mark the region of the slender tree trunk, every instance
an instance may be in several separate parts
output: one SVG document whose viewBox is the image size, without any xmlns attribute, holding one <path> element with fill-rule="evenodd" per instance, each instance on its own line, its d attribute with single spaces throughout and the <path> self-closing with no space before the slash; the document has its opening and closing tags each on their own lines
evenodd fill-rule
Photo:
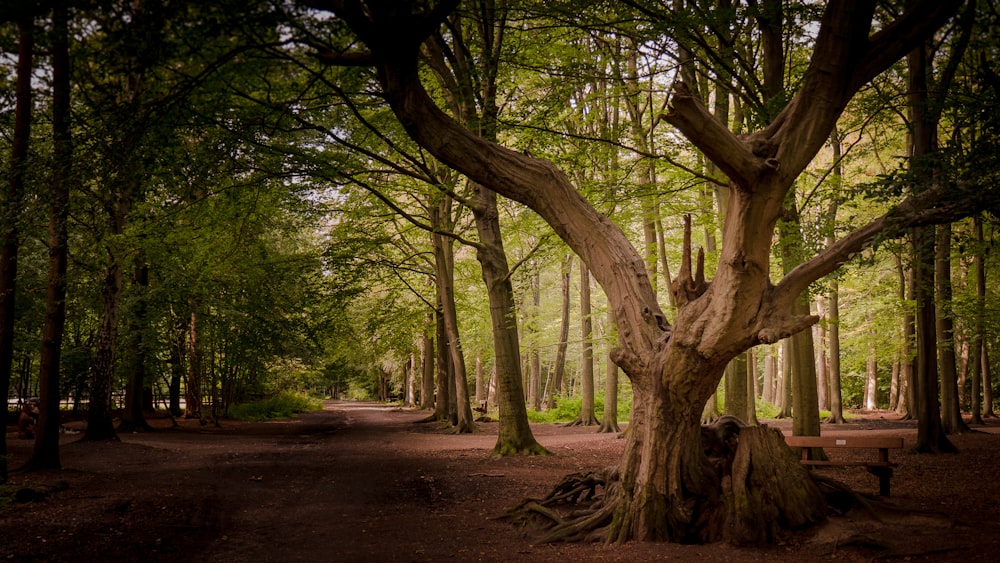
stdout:
<svg viewBox="0 0 1000 563">
<path fill-rule="evenodd" d="M 775 357 L 772 350 L 769 350 L 764 360 L 763 400 L 769 403 L 774 403 L 775 394 L 774 391 L 776 379 L 776 370 Z"/>
<path fill-rule="evenodd" d="M 147 431 L 153 429 L 146 420 L 143 408 L 143 392 L 146 386 L 146 350 L 147 344 L 143 341 L 147 328 L 147 295 L 149 284 L 149 266 L 140 260 L 133 279 L 133 287 L 136 294 L 133 302 L 135 307 L 128 316 L 129 333 L 127 337 L 128 345 L 128 357 L 126 361 L 128 368 L 128 376 L 125 393 L 125 404 L 118 430 L 124 432 Z"/>
<path fill-rule="evenodd" d="M 425 317 L 423 329 L 421 337 L 421 381 L 420 404 L 421 409 L 429 410 L 433 409 L 435 404 L 434 377 L 434 361 L 435 357 L 434 348 L 434 339 L 433 332 L 436 325 L 434 320 L 436 316 L 432 313 L 428 313 Z M 486 400 L 485 395 L 483 400 Z"/>
<path fill-rule="evenodd" d="M 935 267 L 935 288 L 937 309 L 936 330 L 939 364 L 941 372 L 941 407 L 943 428 L 946 434 L 956 434 L 970 431 L 962 416 L 959 398 L 954 326 L 952 311 L 951 255 L 951 239 L 952 231 L 950 223 L 936 226 Z"/>
<path fill-rule="evenodd" d="M 549 391 L 548 406 L 550 410 L 556 408 L 557 397 L 561 396 L 565 380 L 565 368 L 568 343 L 571 302 L 570 279 L 572 263 L 572 253 L 562 262 L 561 281 L 561 315 L 559 340 L 557 346 L 556 356 L 553 376 L 554 382 Z"/>
<path fill-rule="evenodd" d="M 874 328 L 868 330 L 868 354 L 866 360 L 866 373 L 864 395 L 864 410 L 871 411 L 877 409 L 877 377 L 878 373 L 877 352 L 875 341 L 877 334 Z M 868 327 L 874 326 L 875 319 L 870 308 L 866 315 Z"/>
<path fill-rule="evenodd" d="M 981 359 L 983 378 L 983 418 L 997 418 L 993 408 L 992 370 L 989 358 L 989 353 L 988 346 L 984 343 L 982 350 L 982 359 Z"/>
<path fill-rule="evenodd" d="M 916 395 L 915 374 L 915 357 L 913 352 L 915 343 L 915 316 L 911 305 L 915 300 L 915 293 L 913 285 L 913 268 L 905 268 L 900 257 L 896 255 L 895 259 L 899 280 L 899 297 L 904 309 L 904 313 L 902 317 L 902 341 L 900 347 L 900 393 L 895 412 L 901 416 L 903 420 L 912 420 L 915 416 Z"/>
<path fill-rule="evenodd" d="M 835 281 L 830 283 L 830 291 L 828 295 L 828 312 L 829 371 L 828 380 L 830 388 L 830 415 L 826 422 L 831 423 L 844 423 L 841 380 L 840 347 L 839 284 Z"/>
<path fill-rule="evenodd" d="M 976 214 L 973 219 L 973 226 L 976 248 L 974 257 L 976 288 L 976 303 L 970 348 L 971 403 L 972 424 L 982 425 L 982 402 L 983 378 L 982 374 L 984 345 L 983 338 L 985 326 L 984 320 L 986 289 L 985 260 L 985 250 L 981 214 Z"/>
<path fill-rule="evenodd" d="M 451 370 L 450 390 L 454 390 L 454 416 L 450 416 L 452 409 L 449 404 L 449 414 L 456 433 L 472 433 L 475 428 L 474 418 L 472 414 L 463 349 L 459 332 L 456 304 L 454 298 L 454 266 L 451 240 L 439 235 L 434 235 L 438 240 L 436 249 L 439 254 L 437 261 L 437 285 L 440 297 Z M 447 216 L 447 211 L 442 211 L 442 216 Z"/>
<path fill-rule="evenodd" d="M 169 387 L 169 411 L 172 417 L 178 417 L 184 414 L 180 406 L 181 384 L 184 379 L 185 369 L 185 351 L 187 339 L 186 324 L 182 318 L 174 316 L 173 327 L 170 332 L 169 355 L 170 380 Z"/>
<path fill-rule="evenodd" d="M 818 402 L 820 410 L 829 410 L 830 405 L 829 394 L 829 364 L 827 356 L 827 331 L 823 324 L 819 323 L 813 327 L 813 336 L 814 340 L 817 344 L 816 349 L 816 356 L 815 360 L 817 367 Z M 822 319 L 825 315 L 823 299 L 821 297 L 816 298 L 817 313 Z"/>
<path fill-rule="evenodd" d="M 841 377 L 840 350 L 840 330 L 839 283 L 834 279 L 830 283 L 827 301 L 827 337 L 829 356 L 828 373 L 827 377 L 829 396 L 830 415 L 827 420 L 828 423 L 844 423 Z M 838 128 L 834 127 L 830 139 L 832 149 L 834 166 L 831 176 L 831 181 L 835 190 L 840 191 L 843 179 L 842 138 Z M 838 202 L 834 199 L 827 210 L 828 232 L 826 240 L 828 246 L 835 243 L 834 230 L 838 209 Z"/>
<path fill-rule="evenodd" d="M 917 403 L 916 410 L 918 422 L 918 432 L 916 450 L 923 453 L 945 453 L 957 451 L 944 432 L 940 417 L 938 380 L 936 354 L 937 350 L 935 328 L 936 322 L 933 295 L 934 227 L 916 228 L 913 236 L 916 253 L 914 261 L 915 278 L 914 283 L 917 300 L 916 331 L 916 371 L 915 376 Z"/>
<path fill-rule="evenodd" d="M 780 372 L 779 397 L 779 412 L 776 418 L 788 418 L 792 417 L 793 398 L 792 355 L 792 346 L 790 338 L 781 340 L 779 358 L 781 367 Z"/>
<path fill-rule="evenodd" d="M 202 353 L 199 343 L 199 337 L 198 316 L 195 310 L 194 304 L 191 304 L 187 333 L 187 368 L 185 387 L 185 408 L 184 417 L 191 419 L 203 419 L 202 404 L 203 399 L 202 388 Z"/>
<path fill-rule="evenodd" d="M 617 433 L 621 431 L 619 426 L 617 413 L 618 405 L 618 393 L 619 367 L 610 358 L 610 350 L 613 346 L 613 339 L 610 334 L 608 339 L 609 347 L 609 356 L 606 365 L 604 408 L 601 422 L 598 433 Z M 607 315 L 607 330 L 611 331 L 615 324 L 614 312 L 609 308 Z"/>
<path fill-rule="evenodd" d="M 580 291 L 581 309 L 581 375 L 580 373 L 582 396 L 580 412 L 576 420 L 569 424 L 574 425 L 589 426 L 599 424 L 595 412 L 595 397 L 594 364 L 592 340 L 593 331 L 592 326 L 590 280 L 590 273 L 587 267 L 581 265 Z"/>
<path fill-rule="evenodd" d="M 758 376 L 756 366 L 756 357 L 752 348 L 746 351 L 746 390 L 745 394 L 747 398 L 746 405 L 746 417 L 744 420 L 748 425 L 755 426 L 759 424 L 757 417 L 756 400 L 759 396 Z"/>
<path fill-rule="evenodd" d="M 68 40 L 68 9 L 64 2 L 56 2 L 53 7 L 52 31 L 53 121 L 53 174 L 49 196 L 49 256 L 47 290 L 39 367 L 40 409 L 33 452 L 27 468 L 34 469 L 61 469 L 59 443 L 60 415 L 60 379 L 61 351 L 65 329 L 68 249 L 68 222 L 73 152 L 70 124 L 70 66 Z"/>
<path fill-rule="evenodd" d="M 15 305 L 17 280 L 20 230 L 18 220 L 21 214 L 21 203 L 24 189 L 29 147 L 32 104 L 32 91 L 31 76 L 33 65 L 34 33 L 34 15 L 27 11 L 17 20 L 18 34 L 17 82 L 15 94 L 15 112 L 8 186 L 0 223 L 2 230 L 2 248 L 0 252 L 0 394 L 4 402 L 3 413 L 6 418 L 7 408 L 6 403 L 12 379 L 16 313 Z M 6 483 L 8 478 L 6 434 L 0 442 L 0 484 Z"/>
<path fill-rule="evenodd" d="M 535 411 L 541 410 L 541 369 L 540 354 L 538 344 L 538 327 L 540 307 L 540 276 L 537 270 L 531 276 L 532 311 L 528 326 L 532 334 L 530 341 L 529 360 L 530 375 L 529 379 L 528 402 Z"/>
</svg>

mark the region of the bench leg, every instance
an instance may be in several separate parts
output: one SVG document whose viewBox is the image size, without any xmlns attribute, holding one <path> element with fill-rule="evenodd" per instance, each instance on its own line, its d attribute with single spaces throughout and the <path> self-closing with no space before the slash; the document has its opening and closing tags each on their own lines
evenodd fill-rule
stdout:
<svg viewBox="0 0 1000 563">
<path fill-rule="evenodd" d="M 877 466 L 875 467 L 868 467 L 869 472 L 875 475 L 879 478 L 880 496 L 886 497 L 890 497 L 890 480 L 893 474 L 893 469 L 890 467 L 883 467 Z"/>
</svg>

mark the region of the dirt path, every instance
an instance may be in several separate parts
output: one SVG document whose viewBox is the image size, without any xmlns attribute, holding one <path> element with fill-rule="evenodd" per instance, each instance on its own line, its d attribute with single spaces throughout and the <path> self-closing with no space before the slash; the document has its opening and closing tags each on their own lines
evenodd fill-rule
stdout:
<svg viewBox="0 0 1000 563">
<path fill-rule="evenodd" d="M 16 486 L 51 485 L 63 480 L 69 487 L 42 500 L 0 510 L 0 561 L 444 561 L 633 561 L 670 560 L 733 561 L 869 560 L 879 555 L 912 559 L 986 561 L 1000 550 L 1000 530 L 995 511 L 1000 498 L 1000 485 L 995 477 L 1000 457 L 1000 435 L 984 433 L 956 438 L 964 454 L 939 458 L 900 454 L 893 500 L 906 508 L 934 509 L 949 518 L 917 520 L 882 528 L 886 533 L 906 534 L 908 551 L 881 552 L 862 547 L 840 547 L 858 529 L 832 526 L 815 535 L 792 537 L 783 545 L 762 549 L 739 549 L 727 546 L 601 545 L 534 546 L 522 529 L 491 519 L 525 496 L 542 496 L 563 474 L 609 466 L 621 455 L 622 439 L 586 428 L 534 425 L 536 436 L 555 456 L 493 460 L 488 455 L 496 440 L 496 423 L 486 423 L 476 435 L 445 435 L 433 424 L 417 424 L 427 413 L 362 403 L 330 402 L 325 410 L 290 421 L 263 423 L 226 422 L 219 429 L 184 420 L 178 429 L 164 419 L 153 420 L 160 432 L 123 435 L 121 443 L 93 444 L 77 443 L 78 435 L 66 435 L 62 453 L 64 471 L 14 476 Z M 824 432 L 871 432 L 899 434 L 909 441 L 916 435 L 911 426 L 875 419 L 841 428 L 825 427 Z M 862 490 L 874 488 L 873 477 L 857 469 L 837 476 Z M 7 435 L 14 467 L 27 456 L 32 443 Z"/>
</svg>

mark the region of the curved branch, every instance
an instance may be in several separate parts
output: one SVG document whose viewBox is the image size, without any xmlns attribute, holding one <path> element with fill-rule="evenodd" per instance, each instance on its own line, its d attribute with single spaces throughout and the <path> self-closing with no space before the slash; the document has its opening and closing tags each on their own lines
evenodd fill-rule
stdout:
<svg viewBox="0 0 1000 563">
<path fill-rule="evenodd" d="M 771 150 L 753 151 L 705 108 L 683 82 L 675 83 L 669 111 L 660 117 L 676 128 L 726 174 L 736 184 L 748 192 L 766 167 L 763 160 L 754 153 L 761 152 L 761 156 L 769 157 Z"/>
<path fill-rule="evenodd" d="M 378 75 L 387 101 L 404 128 L 414 140 L 443 163 L 496 192 L 524 204 L 543 217 L 556 232 L 589 266 L 609 297 L 615 310 L 620 312 L 619 325 L 633 329 L 621 331 L 621 345 L 636 350 L 649 350 L 655 348 L 665 329 L 656 320 L 664 318 L 646 272 L 644 260 L 619 227 L 598 211 L 580 195 L 565 174 L 550 162 L 525 155 L 480 138 L 444 113 L 434 102 L 424 88 L 419 76 L 417 45 L 411 47 L 397 42 L 392 35 L 367 33 L 361 36 L 378 59 Z M 394 10 L 403 10 L 406 2 L 367 5 L 367 15 L 351 9 L 339 15 L 360 35 L 360 28 L 372 29 L 384 17 L 390 24 L 400 17 Z M 382 9 L 392 13 L 384 16 Z"/>
<path fill-rule="evenodd" d="M 910 196 L 889 212 L 838 240 L 811 259 L 790 271 L 773 289 L 772 300 L 776 310 L 791 306 L 792 302 L 812 283 L 835 270 L 877 239 L 896 238 L 905 234 L 907 229 L 956 221 L 984 209 L 994 208 L 1000 204 L 1000 190 L 969 184 L 958 186 L 937 186 L 918 195 Z"/>
</svg>

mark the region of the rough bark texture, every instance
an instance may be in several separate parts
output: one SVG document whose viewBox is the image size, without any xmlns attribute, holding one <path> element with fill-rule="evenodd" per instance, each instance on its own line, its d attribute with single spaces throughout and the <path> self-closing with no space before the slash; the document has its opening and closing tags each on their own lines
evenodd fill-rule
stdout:
<svg viewBox="0 0 1000 563">
<path fill-rule="evenodd" d="M 113 423 L 112 400 L 112 380 L 114 375 L 119 316 L 120 316 L 121 271 L 119 264 L 113 264 L 105 273 L 101 293 L 102 307 L 95 354 L 90 373 L 90 391 L 87 418 L 87 426 L 82 439 L 91 441 L 118 440 Z"/>
<path fill-rule="evenodd" d="M 742 428 L 730 475 L 723 478 L 723 486 L 727 515 L 724 536 L 730 542 L 742 545 L 763 545 L 777 542 L 782 530 L 797 529 L 824 520 L 826 512 L 826 500 L 806 469 L 798 463 L 798 458 L 786 444 L 780 432 L 763 426 Z"/>
</svg>

